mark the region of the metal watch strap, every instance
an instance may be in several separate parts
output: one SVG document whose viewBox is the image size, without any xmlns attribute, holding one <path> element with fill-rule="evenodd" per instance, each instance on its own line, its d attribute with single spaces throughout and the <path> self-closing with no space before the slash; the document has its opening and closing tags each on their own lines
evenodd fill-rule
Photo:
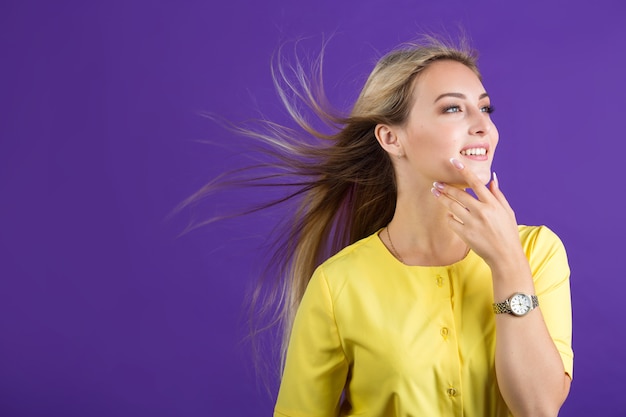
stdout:
<svg viewBox="0 0 626 417">
<path fill-rule="evenodd" d="M 493 310 L 495 314 L 502 314 L 506 313 L 511 314 L 512 312 L 509 303 L 510 298 L 506 300 L 498 303 L 493 303 Z M 538 298 L 536 295 L 530 295 L 532 306 L 531 310 L 535 309 L 539 305 Z"/>
</svg>

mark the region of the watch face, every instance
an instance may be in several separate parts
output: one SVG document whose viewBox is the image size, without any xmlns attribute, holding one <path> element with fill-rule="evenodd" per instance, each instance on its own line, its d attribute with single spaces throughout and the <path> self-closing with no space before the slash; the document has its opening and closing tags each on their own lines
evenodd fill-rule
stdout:
<svg viewBox="0 0 626 417">
<path fill-rule="evenodd" d="M 532 306 L 530 297 L 524 294 L 514 294 L 510 299 L 510 308 L 513 314 L 520 316 L 526 314 L 530 310 Z"/>
</svg>

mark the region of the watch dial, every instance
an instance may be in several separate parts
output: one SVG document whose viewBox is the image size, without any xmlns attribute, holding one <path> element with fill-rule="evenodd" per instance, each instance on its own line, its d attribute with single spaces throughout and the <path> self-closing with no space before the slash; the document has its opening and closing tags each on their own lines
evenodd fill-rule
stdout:
<svg viewBox="0 0 626 417">
<path fill-rule="evenodd" d="M 517 315 L 522 315 L 528 312 L 531 307 L 530 298 L 523 294 L 515 294 L 510 300 L 510 307 L 512 312 Z"/>
</svg>

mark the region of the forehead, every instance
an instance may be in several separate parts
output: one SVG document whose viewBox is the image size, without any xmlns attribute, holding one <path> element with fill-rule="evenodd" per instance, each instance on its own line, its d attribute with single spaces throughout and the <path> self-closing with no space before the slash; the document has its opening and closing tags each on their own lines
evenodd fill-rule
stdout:
<svg viewBox="0 0 626 417">
<path fill-rule="evenodd" d="M 449 60 L 435 61 L 423 71 L 416 78 L 413 90 L 415 100 L 422 98 L 435 98 L 442 94 L 449 93 L 460 93 L 465 95 L 469 98 L 476 98 L 485 93 L 485 88 L 475 72 L 460 62 Z"/>
</svg>

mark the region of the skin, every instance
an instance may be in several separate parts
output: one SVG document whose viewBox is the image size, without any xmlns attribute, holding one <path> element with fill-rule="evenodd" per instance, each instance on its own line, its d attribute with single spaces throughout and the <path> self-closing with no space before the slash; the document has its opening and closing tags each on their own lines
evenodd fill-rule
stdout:
<svg viewBox="0 0 626 417">
<path fill-rule="evenodd" d="M 448 265 L 464 258 L 469 248 L 484 259 L 492 271 L 494 299 L 501 302 L 516 292 L 534 293 L 534 286 L 528 262 L 521 246 L 515 215 L 495 179 L 491 180 L 491 165 L 498 140 L 498 132 L 489 115 L 489 98 L 476 74 L 462 64 L 452 61 L 439 61 L 432 64 L 419 75 L 413 89 L 413 104 L 407 121 L 401 125 L 377 125 L 375 132 L 379 143 L 392 157 L 398 185 L 398 195 L 395 214 L 388 226 L 395 251 L 385 231 L 379 236 L 394 255 L 409 265 Z M 571 380 L 564 371 L 561 359 L 543 320 L 540 307 L 523 317 L 502 314 L 496 315 L 496 373 L 501 393 L 509 408 L 515 416 L 556 416 L 569 392 Z M 480 146 L 488 149 L 485 156 L 463 155 L 463 149 Z M 477 198 L 466 192 L 471 187 Z"/>
</svg>

